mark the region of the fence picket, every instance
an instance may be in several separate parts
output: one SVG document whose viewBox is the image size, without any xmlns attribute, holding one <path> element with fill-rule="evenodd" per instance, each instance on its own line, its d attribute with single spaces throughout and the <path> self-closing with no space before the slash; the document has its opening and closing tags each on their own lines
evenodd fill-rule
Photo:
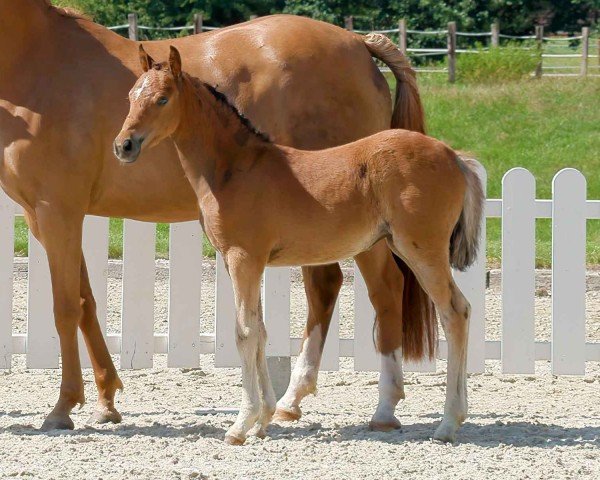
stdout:
<svg viewBox="0 0 600 480">
<path fill-rule="evenodd" d="M 155 271 L 155 246 L 156 224 L 125 219 L 123 233 L 123 271 L 122 338 L 120 368 L 132 369 L 151 368 L 153 363 L 154 341 L 154 293 Z"/>
<path fill-rule="evenodd" d="M 0 188 L 0 369 L 10 369 L 11 365 L 12 345 L 12 311 L 13 289 L 14 235 L 14 203 Z"/>
<path fill-rule="evenodd" d="M 290 269 L 287 267 L 270 267 L 265 270 L 263 288 L 263 316 L 268 335 L 266 350 L 267 357 L 290 357 Z"/>
<path fill-rule="evenodd" d="M 234 296 L 232 283 L 221 255 L 217 252 L 216 259 L 216 279 L 215 286 L 216 290 L 215 295 L 216 302 L 215 311 L 215 367 L 236 367 L 240 366 L 240 360 L 235 341 L 235 334 L 236 316 Z"/>
<path fill-rule="evenodd" d="M 86 216 L 84 222 L 82 246 L 85 258 L 90 283 L 96 304 L 96 311 L 98 322 L 103 333 L 106 339 L 107 292 L 108 258 L 109 236 L 109 219 L 104 217 Z M 86 346 L 80 331 L 78 333 L 79 350 L 82 368 L 88 368 L 92 366 L 89 357 Z"/>
<path fill-rule="evenodd" d="M 370 301 L 366 284 L 357 265 L 354 263 L 354 370 L 361 371 L 379 371 L 379 356 L 372 341 L 373 335 L 373 323 L 375 319 L 375 311 Z"/>
<path fill-rule="evenodd" d="M 55 327 L 53 312 L 53 304 L 50 273 L 46 254 L 44 249 L 37 239 L 29 231 L 29 251 L 27 325 L 27 351 L 26 362 L 27 368 L 59 368 L 59 345 L 58 334 Z"/>
<path fill-rule="evenodd" d="M 484 214 L 482 219 L 480 241 L 479 243 L 480 247 L 477 259 L 473 265 L 465 272 L 454 271 L 454 277 L 459 287 L 470 303 L 472 308 L 469 329 L 469 333 L 467 363 L 467 371 L 470 373 L 482 373 L 485 369 L 485 294 L 486 284 L 485 280 L 486 272 L 486 219 Z M 482 183 L 485 195 L 487 181 L 487 176 L 485 169 L 481 168 L 478 173 Z"/>
<path fill-rule="evenodd" d="M 534 329 L 535 287 L 535 178 L 528 170 L 521 168 L 513 168 L 504 175 L 502 182 L 502 342 L 502 372 L 507 373 L 535 373 L 535 334 Z"/>
<path fill-rule="evenodd" d="M 576 169 L 566 168 L 557 173 L 553 180 L 552 243 L 552 374 L 585 374 L 585 308 L 586 274 L 586 181 L 584 176 Z"/>
<path fill-rule="evenodd" d="M 169 263 L 169 294 L 168 367 L 186 367 L 191 368 L 199 366 L 199 350 L 201 311 L 201 289 L 203 253 L 203 233 L 199 221 L 170 224 Z"/>
</svg>

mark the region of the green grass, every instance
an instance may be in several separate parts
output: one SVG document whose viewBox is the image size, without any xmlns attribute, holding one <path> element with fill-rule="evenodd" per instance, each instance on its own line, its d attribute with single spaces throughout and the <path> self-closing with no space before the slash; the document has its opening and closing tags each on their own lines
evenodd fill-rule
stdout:
<svg viewBox="0 0 600 480">
<path fill-rule="evenodd" d="M 429 133 L 447 142 L 454 148 L 474 153 L 486 167 L 488 172 L 488 198 L 499 198 L 501 194 L 501 178 L 506 171 L 517 166 L 528 168 L 537 178 L 537 198 L 551 198 L 551 178 L 563 167 L 576 167 L 586 175 L 588 183 L 588 199 L 600 199 L 600 85 L 600 79 L 556 79 L 528 80 L 497 85 L 447 84 L 445 74 L 419 76 L 421 92 L 426 111 Z M 537 220 L 537 265 L 544 266 L 550 265 L 551 251 L 550 220 Z M 498 263 L 501 256 L 500 219 L 489 219 L 488 224 L 488 259 L 493 264 Z M 587 258 L 589 264 L 600 264 L 600 221 L 588 221 Z M 110 257 L 117 258 L 122 257 L 122 220 L 112 219 L 110 223 Z M 21 218 L 17 219 L 15 249 L 17 255 L 27 255 L 27 228 Z M 157 258 L 168 258 L 168 225 L 158 224 L 157 229 Z M 205 239 L 204 250 L 205 255 L 214 256 L 214 250 Z"/>
<path fill-rule="evenodd" d="M 447 84 L 443 76 L 423 75 L 420 80 L 421 92 L 425 106 L 429 133 L 449 143 L 453 148 L 474 153 L 488 171 L 488 198 L 501 198 L 501 178 L 508 169 L 519 166 L 529 169 L 537 179 L 537 198 L 551 198 L 551 184 L 553 176 L 562 168 L 573 167 L 583 172 L 588 181 L 588 198 L 600 200 L 600 79 L 557 78 L 516 82 L 495 85 Z M 550 220 L 537 220 L 537 265 L 549 266 L 551 257 L 551 243 Z M 588 221 L 587 260 L 590 264 L 600 264 L 600 221 Z M 493 263 L 499 262 L 501 252 L 499 219 L 488 220 L 488 259 Z"/>
</svg>

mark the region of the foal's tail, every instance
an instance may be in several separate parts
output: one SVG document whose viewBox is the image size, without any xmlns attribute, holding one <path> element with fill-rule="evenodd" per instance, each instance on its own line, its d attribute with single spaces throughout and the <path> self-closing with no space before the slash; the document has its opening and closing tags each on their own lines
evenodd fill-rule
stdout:
<svg viewBox="0 0 600 480">
<path fill-rule="evenodd" d="M 457 155 L 457 162 L 465 177 L 466 183 L 466 190 L 461 214 L 458 221 L 453 230 L 450 242 L 450 262 L 453 268 L 463 271 L 473 264 L 476 258 L 479 245 L 479 241 L 481 226 L 481 221 L 484 209 L 485 196 L 483 191 L 483 187 L 477 171 L 481 166 L 477 160 L 471 158 L 467 158 Z"/>
<path fill-rule="evenodd" d="M 412 68 L 408 59 L 389 38 L 381 34 L 372 33 L 362 37 L 366 47 L 372 55 L 386 64 L 394 75 L 396 80 L 396 88 L 395 103 L 391 123 L 391 128 L 398 128 L 425 133 L 425 124 L 424 113 L 417 85 L 415 72 Z"/>
</svg>

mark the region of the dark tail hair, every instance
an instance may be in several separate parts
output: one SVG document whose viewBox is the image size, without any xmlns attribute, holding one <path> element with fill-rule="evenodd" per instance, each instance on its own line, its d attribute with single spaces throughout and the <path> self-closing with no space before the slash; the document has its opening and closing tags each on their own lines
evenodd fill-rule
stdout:
<svg viewBox="0 0 600 480">
<path fill-rule="evenodd" d="M 438 338 L 437 323 L 433 303 L 422 288 L 413 272 L 403 260 L 394 254 L 394 260 L 404 275 L 404 284 L 402 306 L 402 344 L 403 358 L 407 360 L 420 360 L 427 356 L 431 361 L 435 356 Z M 416 81 L 416 76 L 408 59 L 389 38 L 380 34 L 370 34 L 363 37 L 365 45 L 371 54 L 383 62 L 390 68 L 396 79 L 396 89 L 395 102 L 391 122 L 391 128 L 400 128 L 425 133 L 425 122 L 424 113 Z"/>
<path fill-rule="evenodd" d="M 372 33 L 362 37 L 366 47 L 372 55 L 386 64 L 394 75 L 396 79 L 396 92 L 391 124 L 391 128 L 398 128 L 425 133 L 425 122 L 424 113 L 417 85 L 415 72 L 412 68 L 408 59 L 389 38 L 381 34 Z"/>
<path fill-rule="evenodd" d="M 465 177 L 466 183 L 466 190 L 461 214 L 458 221 L 453 230 L 450 243 L 450 262 L 453 268 L 463 271 L 473 264 L 476 258 L 479 245 L 479 241 L 481 226 L 481 221 L 484 209 L 485 196 L 483 191 L 483 187 L 477 171 L 481 166 L 475 159 L 463 157 L 457 154 L 457 161 L 459 166 Z"/>
</svg>

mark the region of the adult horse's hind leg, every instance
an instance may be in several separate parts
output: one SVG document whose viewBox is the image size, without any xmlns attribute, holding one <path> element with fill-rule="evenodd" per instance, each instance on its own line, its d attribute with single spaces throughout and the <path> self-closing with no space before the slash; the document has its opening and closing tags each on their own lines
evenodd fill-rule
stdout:
<svg viewBox="0 0 600 480">
<path fill-rule="evenodd" d="M 225 441 L 231 444 L 240 445 L 244 443 L 247 433 L 254 425 L 258 421 L 263 430 L 270 420 L 275 406 L 274 395 L 270 381 L 265 357 L 266 331 L 262 318 L 260 304 L 260 285 L 265 263 L 248 257 L 244 252 L 228 252 L 226 259 L 234 290 L 236 305 L 236 342 L 241 359 L 242 373 L 242 402 L 236 422 L 227 431 Z"/>
<path fill-rule="evenodd" d="M 453 280 L 449 264 L 447 244 L 438 248 L 424 248 L 427 240 L 423 240 L 421 249 L 407 247 L 403 249 L 399 243 L 394 238 L 394 251 L 404 258 L 419 280 L 420 284 L 433 301 L 440 317 L 448 344 L 447 380 L 446 397 L 443 420 L 436 430 L 434 439 L 452 443 L 455 439 L 457 430 L 466 418 L 467 411 L 466 364 L 470 305 Z"/>
<path fill-rule="evenodd" d="M 368 426 L 373 430 L 382 431 L 388 431 L 401 428 L 400 422 L 395 415 L 395 408 L 400 400 L 405 398 L 402 364 L 402 309 L 404 278 L 384 240 L 380 241 L 371 250 L 357 255 L 355 259 L 367 286 L 370 300 L 376 311 L 376 334 L 375 338 L 377 349 L 381 354 L 381 370 L 378 389 L 379 393 L 379 400 L 377 408 Z"/>
<path fill-rule="evenodd" d="M 300 352 L 290 379 L 290 383 L 284 395 L 277 403 L 277 409 L 275 417 L 278 421 L 292 421 L 297 420 L 301 417 L 300 402 L 306 396 L 316 391 L 318 374 L 324 344 L 337 298 L 343 281 L 343 276 L 339 264 L 332 264 L 323 266 L 302 268 L 305 290 L 308 306 L 308 316 Z"/>
<path fill-rule="evenodd" d="M 111 358 L 98 321 L 96 311 L 96 304 L 91 287 L 83 253 L 81 257 L 80 280 L 80 294 L 83 311 L 79 325 L 87 348 L 94 372 L 95 381 L 98 391 L 98 398 L 97 407 L 91 418 L 94 423 L 117 423 L 121 422 L 121 416 L 114 406 L 114 397 L 117 389 L 122 390 L 123 386 Z"/>
<path fill-rule="evenodd" d="M 62 361 L 62 378 L 59 398 L 54 408 L 46 418 L 42 426 L 42 430 L 63 429 L 73 429 L 74 425 L 70 417 L 71 410 L 78 404 L 82 405 L 85 401 L 82 375 L 77 342 L 77 327 L 81 317 L 80 292 L 80 272 L 83 213 L 75 213 L 57 212 L 50 209 L 52 202 L 48 202 L 35 209 L 35 214 L 28 213 L 25 217 L 32 232 L 45 248 L 48 259 L 52 284 L 55 323 L 59 336 Z"/>
</svg>

